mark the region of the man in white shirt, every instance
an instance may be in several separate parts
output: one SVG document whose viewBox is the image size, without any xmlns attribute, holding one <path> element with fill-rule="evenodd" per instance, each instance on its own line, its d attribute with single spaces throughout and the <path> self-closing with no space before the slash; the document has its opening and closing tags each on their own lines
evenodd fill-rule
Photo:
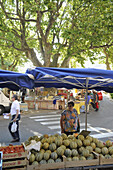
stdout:
<svg viewBox="0 0 113 170">
<path fill-rule="evenodd" d="M 19 103 L 17 99 L 17 95 L 13 95 L 12 99 L 13 103 L 12 102 L 10 113 L 7 115 L 11 115 L 12 117 L 8 127 L 9 129 L 9 131 L 11 135 L 13 138 L 14 139 L 10 142 L 19 142 L 20 141 L 19 132 L 19 127 L 20 113 L 20 107 Z M 17 131 L 15 132 L 11 132 L 11 127 L 14 121 L 15 123 L 16 121 L 17 127 Z"/>
</svg>

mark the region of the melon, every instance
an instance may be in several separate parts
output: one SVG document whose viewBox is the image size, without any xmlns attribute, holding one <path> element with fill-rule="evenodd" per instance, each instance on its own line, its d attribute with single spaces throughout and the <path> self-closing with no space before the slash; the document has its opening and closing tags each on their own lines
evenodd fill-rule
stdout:
<svg viewBox="0 0 113 170">
<path fill-rule="evenodd" d="M 59 156 L 63 156 L 64 152 L 64 151 L 60 146 L 59 149 L 58 147 L 56 151 Z"/>
<path fill-rule="evenodd" d="M 85 139 L 83 142 L 84 146 L 90 146 L 90 140 L 89 139 Z"/>
<path fill-rule="evenodd" d="M 108 154 L 108 148 L 107 147 L 103 147 L 101 153 L 102 151 L 103 156 L 104 155 Z"/>
<path fill-rule="evenodd" d="M 91 138 L 93 139 L 92 142 L 95 142 L 93 143 L 97 144 L 98 140 L 97 138 Z"/>
<path fill-rule="evenodd" d="M 66 149 L 66 146 L 64 145 L 59 146 L 64 150 Z"/>
<path fill-rule="evenodd" d="M 82 152 L 82 154 L 84 157 L 88 157 L 89 155 L 89 150 L 88 149 L 84 149 Z"/>
<path fill-rule="evenodd" d="M 34 165 L 38 165 L 38 163 L 39 162 L 35 161 L 31 164 Z"/>
<path fill-rule="evenodd" d="M 35 155 L 33 154 L 31 154 L 29 158 L 29 162 L 32 163 L 35 161 Z"/>
<path fill-rule="evenodd" d="M 57 146 L 61 146 L 62 144 L 62 139 L 57 138 L 55 139 L 55 143 Z"/>
<path fill-rule="evenodd" d="M 80 156 L 79 160 L 85 160 L 87 159 L 83 156 Z"/>
<path fill-rule="evenodd" d="M 49 159 L 48 162 L 49 163 L 54 163 L 54 160 L 53 159 Z"/>
<path fill-rule="evenodd" d="M 51 158 L 54 160 L 56 160 L 58 156 L 56 152 L 52 152 L 51 154 Z"/>
<path fill-rule="evenodd" d="M 81 147 L 82 145 L 82 141 L 79 139 L 77 139 L 76 142 L 78 147 Z"/>
<path fill-rule="evenodd" d="M 67 157 L 71 157 L 72 153 L 73 152 L 69 149 L 66 149 L 64 152 L 65 156 Z"/>
<path fill-rule="evenodd" d="M 44 143 L 42 147 L 46 150 L 48 149 L 49 145 L 47 142 L 45 143 Z"/>
<path fill-rule="evenodd" d="M 108 147 L 110 148 L 108 149 L 110 154 L 112 155 L 113 153 L 113 146 L 110 146 L 112 147 Z"/>
<path fill-rule="evenodd" d="M 95 152 L 100 154 L 101 153 L 101 149 L 97 147 L 95 148 Z"/>
<path fill-rule="evenodd" d="M 41 159 L 40 164 L 46 164 L 47 163 L 46 160 L 42 160 Z"/>
<path fill-rule="evenodd" d="M 91 136 L 87 136 L 86 139 L 88 139 L 91 143 L 93 140 L 93 138 Z"/>
<path fill-rule="evenodd" d="M 97 143 L 97 147 L 101 148 L 105 146 L 104 145 L 102 141 L 98 141 Z"/>
<path fill-rule="evenodd" d="M 48 160 L 50 158 L 50 154 L 47 152 L 45 152 L 43 158 L 44 156 L 44 160 Z"/>
<path fill-rule="evenodd" d="M 72 156 L 74 157 L 78 156 L 78 151 L 76 149 L 72 149 Z"/>
<path fill-rule="evenodd" d="M 112 157 L 108 154 L 106 154 L 105 157 L 105 159 L 110 159 Z"/>
<path fill-rule="evenodd" d="M 67 157 L 66 160 L 67 161 L 72 161 L 72 158 L 71 157 Z"/>
<path fill-rule="evenodd" d="M 36 154 L 36 161 L 38 161 L 38 162 L 42 160 L 43 158 L 43 156 L 44 154 L 40 152 Z"/>
<path fill-rule="evenodd" d="M 55 143 L 51 143 L 49 146 L 49 150 L 53 151 L 52 152 L 56 150 L 56 148 L 57 148 Z"/>
<path fill-rule="evenodd" d="M 77 147 L 77 143 L 73 141 L 71 141 L 70 144 L 70 148 L 72 149 L 76 149 Z"/>
<path fill-rule="evenodd" d="M 78 138 L 79 139 L 82 141 L 84 140 L 84 136 L 83 135 L 79 135 Z"/>
<path fill-rule="evenodd" d="M 85 148 L 83 146 L 79 148 L 79 152 L 81 155 L 82 152 Z"/>
<path fill-rule="evenodd" d="M 61 136 L 63 139 L 63 140 L 67 139 L 67 135 L 64 133 L 62 133 Z"/>
<path fill-rule="evenodd" d="M 79 157 L 74 156 L 72 159 L 72 161 L 78 161 L 79 159 Z"/>
<path fill-rule="evenodd" d="M 96 144 L 93 142 L 89 145 L 94 149 L 96 148 Z"/>
<path fill-rule="evenodd" d="M 61 162 L 63 161 L 59 158 L 54 161 L 57 163 Z"/>
<path fill-rule="evenodd" d="M 86 149 L 90 151 L 89 152 L 90 154 L 93 150 L 94 149 L 90 146 L 86 146 Z"/>
<path fill-rule="evenodd" d="M 64 140 L 63 143 L 63 145 L 67 146 L 65 147 L 69 146 L 70 142 L 69 140 Z"/>
<path fill-rule="evenodd" d="M 109 140 L 108 139 L 105 143 L 107 147 L 108 147 L 112 146 L 112 142 Z"/>
</svg>

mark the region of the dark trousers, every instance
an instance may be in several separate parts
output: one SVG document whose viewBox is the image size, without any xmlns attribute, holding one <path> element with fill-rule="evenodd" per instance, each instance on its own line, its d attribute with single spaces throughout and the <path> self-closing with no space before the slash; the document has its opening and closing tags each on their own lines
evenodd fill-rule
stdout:
<svg viewBox="0 0 113 170">
<path fill-rule="evenodd" d="M 77 132 L 68 132 L 64 131 L 64 133 L 68 136 L 69 135 L 73 135 L 75 133 L 80 133 L 76 131 Z"/>
<path fill-rule="evenodd" d="M 11 127 L 13 123 L 13 119 L 14 119 L 16 115 L 13 115 L 8 127 L 10 133 L 13 138 L 14 139 L 18 139 L 16 138 L 20 139 L 19 132 L 19 126 L 20 114 L 19 114 L 16 121 L 17 127 L 17 131 L 13 133 L 12 131 L 11 133 Z"/>
</svg>

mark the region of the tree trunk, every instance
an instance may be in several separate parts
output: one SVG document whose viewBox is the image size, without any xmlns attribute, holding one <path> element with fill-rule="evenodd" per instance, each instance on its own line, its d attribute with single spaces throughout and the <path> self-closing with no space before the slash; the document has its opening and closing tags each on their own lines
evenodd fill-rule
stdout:
<svg viewBox="0 0 113 170">
<path fill-rule="evenodd" d="M 34 49 L 29 49 L 29 50 L 25 52 L 25 53 L 27 57 L 27 58 L 31 60 L 34 66 L 38 67 L 42 67 L 42 65 L 36 55 L 36 51 L 35 53 Z"/>
<path fill-rule="evenodd" d="M 106 56 L 106 68 L 107 70 L 111 70 L 109 60 L 109 56 L 106 50 L 106 48 L 104 48 L 104 52 Z"/>
<path fill-rule="evenodd" d="M 69 62 L 71 58 L 72 57 L 67 57 L 69 58 L 65 58 L 62 63 L 61 66 L 61 68 L 69 68 Z"/>
</svg>

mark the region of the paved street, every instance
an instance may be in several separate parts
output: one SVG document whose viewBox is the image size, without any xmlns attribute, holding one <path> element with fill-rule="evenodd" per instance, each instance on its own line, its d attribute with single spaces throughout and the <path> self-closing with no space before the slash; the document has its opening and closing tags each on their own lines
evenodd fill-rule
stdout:
<svg viewBox="0 0 113 170">
<path fill-rule="evenodd" d="M 60 117 L 61 111 L 49 110 L 37 110 L 39 111 L 31 110 L 27 111 L 29 112 L 25 112 L 21 114 L 20 131 L 21 141 L 20 143 L 16 143 L 14 144 L 19 144 L 22 142 L 23 142 L 28 139 L 29 136 L 47 134 L 52 134 L 59 133 L 60 135 Z M 105 141 L 109 139 L 113 141 L 113 100 L 109 99 L 109 97 L 105 95 L 103 101 L 100 102 L 100 108 L 98 112 L 95 112 L 92 108 L 90 111 L 90 115 L 89 113 L 87 118 L 88 122 L 88 129 L 86 129 L 91 131 L 91 133 L 90 135 L 99 139 L 103 141 Z M 3 116 L 0 116 L 0 143 L 3 145 L 8 145 L 12 139 L 8 131 L 8 126 L 9 120 L 4 119 Z M 85 115 L 86 114 L 82 113 L 78 116 L 80 117 L 81 131 L 85 129 Z"/>
</svg>

